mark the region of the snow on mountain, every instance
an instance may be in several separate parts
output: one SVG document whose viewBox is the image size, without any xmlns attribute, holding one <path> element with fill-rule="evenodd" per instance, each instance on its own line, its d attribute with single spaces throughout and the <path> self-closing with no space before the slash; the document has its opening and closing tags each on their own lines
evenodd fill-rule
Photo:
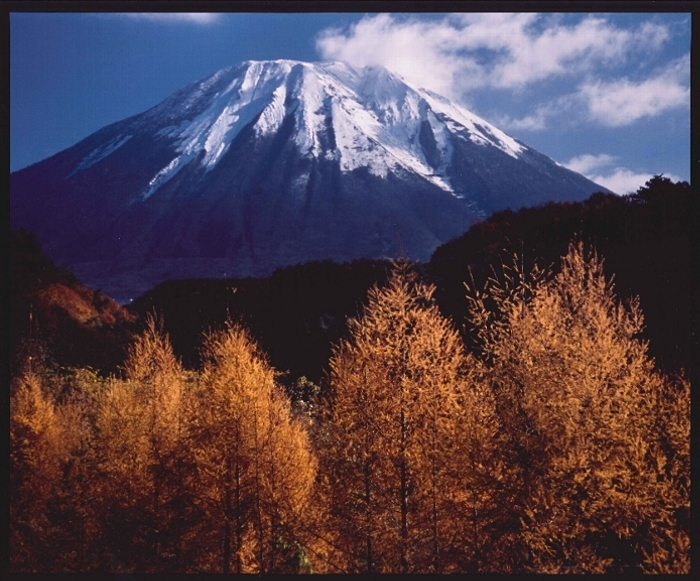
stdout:
<svg viewBox="0 0 700 581">
<path fill-rule="evenodd" d="M 158 132 L 176 141 L 176 156 L 152 177 L 143 195 L 145 200 L 189 163 L 198 157 L 200 166 L 210 170 L 217 164 L 242 129 L 252 122 L 256 135 L 264 136 L 277 131 L 288 113 L 294 115 L 297 129 L 295 141 L 302 155 L 337 160 L 345 173 L 364 166 L 374 175 L 385 178 L 389 172 L 401 168 L 418 175 L 444 190 L 456 194 L 446 170 L 452 152 L 449 135 L 463 135 L 476 144 L 495 147 L 516 159 L 524 147 L 511 137 L 463 108 L 433 93 L 410 85 L 400 77 L 380 67 L 355 69 L 344 63 L 304 63 L 286 60 L 275 61 L 243 63 L 243 69 L 226 69 L 201 82 L 181 106 L 180 115 L 186 114 L 195 100 L 206 98 L 209 104 L 200 114 L 176 127 L 168 126 Z M 426 160 L 419 138 L 421 124 L 427 120 L 438 142 L 441 161 L 435 168 Z M 331 122 L 336 147 L 323 150 L 318 134 L 328 130 L 328 118 Z M 79 171 L 110 152 L 96 150 L 88 154 L 74 171 Z M 223 79 L 231 80 L 212 97 L 206 91 Z"/>
<path fill-rule="evenodd" d="M 106 144 L 99 147 L 94 150 L 83 159 L 68 177 L 72 176 L 77 172 L 88 168 L 106 157 L 123 145 L 133 136 L 130 135 L 117 137 Z"/>
<path fill-rule="evenodd" d="M 245 62 L 221 70 L 203 80 L 184 87 L 148 111 L 103 128 L 65 151 L 11 175 L 11 224 L 36 232 L 51 257 L 71 267 L 84 281 L 119 298 L 141 292 L 167 278 L 202 276 L 263 276 L 280 266 L 329 258 L 337 261 L 402 255 L 426 261 L 435 248 L 497 210 L 538 204 L 551 200 L 579 200 L 603 188 L 537 152 L 455 103 L 380 67 L 355 68 L 342 62 L 309 63 L 287 60 Z"/>
</svg>

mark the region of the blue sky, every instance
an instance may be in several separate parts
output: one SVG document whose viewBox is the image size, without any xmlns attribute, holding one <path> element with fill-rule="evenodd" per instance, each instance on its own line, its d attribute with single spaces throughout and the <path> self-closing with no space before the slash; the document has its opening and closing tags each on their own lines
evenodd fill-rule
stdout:
<svg viewBox="0 0 700 581">
<path fill-rule="evenodd" d="M 356 65 L 383 65 L 419 85 L 452 98 L 516 138 L 618 193 L 632 192 L 654 174 L 662 173 L 674 179 L 690 179 L 690 13 L 594 14 L 360 14 L 125 14 L 11 13 L 10 18 L 10 164 L 12 172 L 59 152 L 104 126 L 150 108 L 180 88 L 237 62 L 254 59 L 343 60 Z"/>
</svg>

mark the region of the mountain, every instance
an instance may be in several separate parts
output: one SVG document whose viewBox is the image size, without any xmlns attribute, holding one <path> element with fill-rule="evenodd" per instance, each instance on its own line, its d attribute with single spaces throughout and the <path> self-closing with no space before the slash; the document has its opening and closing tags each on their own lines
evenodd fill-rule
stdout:
<svg viewBox="0 0 700 581">
<path fill-rule="evenodd" d="M 312 260 L 402 257 L 426 261 L 437 246 L 464 232 L 472 223 L 506 207 L 516 209 L 553 200 L 580 200 L 604 188 L 563 167 L 456 104 L 377 66 L 357 69 L 341 62 L 313 63 L 281 60 L 260 62 L 250 61 L 222 70 L 179 91 L 146 112 L 105 127 L 70 148 L 10 175 L 11 225 L 35 232 L 49 257 L 71 268 L 85 283 L 124 301 L 168 278 L 266 276 L 276 268 Z"/>
</svg>

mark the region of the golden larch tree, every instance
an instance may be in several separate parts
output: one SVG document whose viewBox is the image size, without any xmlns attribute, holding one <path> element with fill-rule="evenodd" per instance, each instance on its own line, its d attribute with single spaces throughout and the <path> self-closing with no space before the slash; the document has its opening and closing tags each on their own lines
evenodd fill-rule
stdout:
<svg viewBox="0 0 700 581">
<path fill-rule="evenodd" d="M 449 321 L 441 315 L 433 299 L 434 287 L 419 282 L 406 265 L 398 265 L 386 286 L 369 290 L 368 304 L 361 317 L 349 320 L 349 337 L 335 346 L 330 363 L 329 388 L 324 418 L 316 439 L 323 472 L 321 481 L 330 511 L 335 547 L 334 559 L 343 570 L 354 572 L 445 572 L 464 569 L 476 553 L 476 536 L 465 534 L 465 528 L 473 529 L 473 505 L 478 502 L 489 505 L 488 480 L 498 469 L 481 463 L 492 455 L 498 426 L 490 394 L 476 383 L 475 361 L 465 355 L 462 340 Z"/>
<path fill-rule="evenodd" d="M 70 498 L 72 466 L 81 443 L 81 418 L 78 408 L 72 404 L 59 405 L 43 386 L 41 377 L 30 370 L 13 382 L 10 400 L 10 572 L 53 572 L 74 571 L 81 558 L 80 547 L 75 547 L 73 534 L 69 526 L 80 506 Z"/>
<path fill-rule="evenodd" d="M 187 462 L 188 453 L 185 445 L 186 421 L 183 400 L 186 381 L 185 374 L 159 321 L 149 315 L 144 331 L 130 347 L 124 367 L 124 379 L 111 377 L 99 398 L 95 418 L 95 480 L 93 493 L 102 500 L 104 559 L 99 569 L 147 572 L 173 571 L 180 569 L 185 513 L 183 464 Z"/>
<path fill-rule="evenodd" d="M 643 328 L 643 318 L 637 299 L 624 306 L 615 296 L 611 282 L 604 276 L 602 260 L 593 252 L 586 254 L 582 242 L 572 243 L 557 275 L 549 279 L 536 269 L 527 280 L 516 268 L 505 269 L 503 281 L 490 280 L 484 293 L 470 292 L 471 321 L 477 333 L 480 350 L 490 368 L 492 386 L 513 454 L 520 460 L 515 464 L 518 493 L 512 509 L 520 516 L 522 540 L 528 556 L 523 565 L 526 570 L 551 573 L 565 572 L 598 573 L 639 569 L 672 572 L 688 571 L 687 534 L 678 516 L 689 510 L 689 441 L 688 392 L 685 380 L 673 382 L 656 372 L 645 343 L 637 337 Z"/>
<path fill-rule="evenodd" d="M 264 573 L 304 570 L 306 565 L 300 522 L 307 506 L 316 472 L 316 464 L 303 424 L 293 417 L 288 399 L 275 380 L 275 372 L 248 332 L 239 325 L 228 323 L 223 331 L 214 332 L 206 336 L 203 351 L 204 363 L 192 411 L 190 446 L 195 455 L 197 478 L 193 485 L 195 500 L 202 514 L 196 570 L 238 573 L 247 572 Z"/>
</svg>

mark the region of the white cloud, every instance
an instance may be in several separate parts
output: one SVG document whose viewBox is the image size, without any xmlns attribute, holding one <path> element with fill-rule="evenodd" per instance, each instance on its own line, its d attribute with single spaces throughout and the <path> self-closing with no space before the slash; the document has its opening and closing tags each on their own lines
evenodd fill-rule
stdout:
<svg viewBox="0 0 700 581">
<path fill-rule="evenodd" d="M 654 174 L 648 173 L 637 173 L 625 168 L 615 168 L 614 172 L 604 175 L 596 175 L 586 176 L 593 181 L 605 187 L 618 194 L 622 195 L 635 192 L 649 180 L 653 177 Z M 674 182 L 681 181 L 679 177 L 672 174 L 663 174 Z"/>
<path fill-rule="evenodd" d="M 538 111 L 534 115 L 530 115 L 520 118 L 513 118 L 507 115 L 490 116 L 490 121 L 502 130 L 513 131 L 539 131 L 547 128 L 545 115 L 542 111 Z"/>
<path fill-rule="evenodd" d="M 636 172 L 624 167 L 611 167 L 618 158 L 607 154 L 603 153 L 598 155 L 584 154 L 575 157 L 562 165 L 585 176 L 595 182 L 618 194 L 622 195 L 635 192 L 648 181 L 652 178 L 654 174 L 645 172 Z M 672 174 L 664 174 L 673 181 L 680 181 L 679 177 Z"/>
<path fill-rule="evenodd" d="M 564 15 L 524 13 L 514 14 L 495 13 L 481 14 L 467 13 L 429 19 L 411 16 L 382 14 L 367 16 L 348 28 L 325 29 L 316 39 L 316 48 L 323 59 L 345 61 L 358 66 L 381 65 L 398 73 L 414 84 L 436 91 L 469 107 L 469 95 L 476 90 L 492 89 L 522 92 L 537 83 L 575 78 L 584 79 L 572 93 L 555 96 L 535 106 L 518 118 L 495 110 L 488 119 L 508 131 L 543 131 L 555 123 L 578 123 L 590 120 L 613 128 L 628 125 L 642 118 L 655 116 L 675 108 L 689 106 L 689 60 L 687 56 L 669 64 L 666 69 L 646 77 L 611 78 L 615 68 L 632 63 L 640 71 L 644 71 L 645 56 L 657 52 L 672 37 L 671 25 L 654 21 L 653 16 L 633 27 L 620 27 L 603 15 L 585 15 L 575 22 Z M 556 89 L 550 85 L 541 89 L 543 94 Z"/>
<path fill-rule="evenodd" d="M 399 21 L 393 16 L 383 14 L 372 17 L 366 17 L 346 31 L 338 29 L 326 29 L 317 38 L 316 47 L 322 58 L 330 60 L 340 60 L 359 66 L 381 65 L 400 74 L 410 81 L 450 97 L 454 97 L 455 74 L 466 69 L 475 74 L 479 74 L 478 66 L 466 55 L 455 57 L 454 50 L 459 47 L 458 30 L 445 22 L 433 23 L 411 19 Z"/>
<path fill-rule="evenodd" d="M 618 64 L 624 62 L 630 51 L 640 47 L 652 48 L 661 44 L 668 36 L 668 31 L 663 27 L 647 22 L 636 31 L 617 28 L 602 18 L 588 16 L 575 25 L 565 26 L 559 23 L 556 17 L 548 19 L 538 15 L 473 15 L 467 18 L 469 25 L 465 32 L 470 38 L 469 44 L 475 48 L 489 48 L 501 51 L 489 75 L 489 85 L 503 88 L 516 88 L 554 76 L 568 75 L 588 70 L 598 64 Z M 534 24 L 545 23 L 545 28 L 539 32 L 534 29 Z"/>
<path fill-rule="evenodd" d="M 503 130 L 516 131 L 539 131 L 549 129 L 553 124 L 550 119 L 556 118 L 555 123 L 560 127 L 564 124 L 578 123 L 581 107 L 581 98 L 576 94 L 567 94 L 549 100 L 534 107 L 534 112 L 519 118 L 497 113 L 493 114 L 481 114 L 492 123 Z"/>
<path fill-rule="evenodd" d="M 495 124 L 505 130 L 515 130 L 534 131 L 546 129 L 552 125 L 552 119 L 556 117 L 556 123 L 578 124 L 591 121 L 607 127 L 621 127 L 630 125 L 643 118 L 656 116 L 671 110 L 681 108 L 689 111 L 690 99 L 689 77 L 690 71 L 689 54 L 667 64 L 665 69 L 659 70 L 651 77 L 636 81 L 625 78 L 608 81 L 587 81 L 579 85 L 576 92 L 565 94 L 535 106 L 532 112 L 519 119 L 504 115 L 495 114 L 489 119 Z"/>
<path fill-rule="evenodd" d="M 679 107 L 689 107 L 690 98 L 689 79 L 689 57 L 687 56 L 674 62 L 665 70 L 651 78 L 635 82 L 626 78 L 609 82 L 598 81 L 584 84 L 580 88 L 581 94 L 586 102 L 590 118 L 607 126 L 616 127 L 630 124 L 644 117 L 654 116 L 667 110 Z"/>
<path fill-rule="evenodd" d="M 585 175 L 589 173 L 592 170 L 611 165 L 617 157 L 602 153 L 597 155 L 583 154 L 573 158 L 563 165 L 569 169 Z"/>
<path fill-rule="evenodd" d="M 188 23 L 200 25 L 204 25 L 211 24 L 219 20 L 221 14 L 215 13 L 185 13 L 163 12 L 161 13 L 120 13 L 119 16 L 123 16 L 137 20 L 144 20 L 159 23 L 169 24 L 172 23 Z"/>
<path fill-rule="evenodd" d="M 633 29 L 619 28 L 602 17 L 587 16 L 575 24 L 563 24 L 559 15 L 489 13 L 451 15 L 439 20 L 429 21 L 384 14 L 366 17 L 346 30 L 326 29 L 317 39 L 317 49 L 322 58 L 346 61 L 359 66 L 382 65 L 417 83 L 449 96 L 456 96 L 472 89 L 485 87 L 515 89 L 550 78 L 588 72 L 601 65 L 618 65 L 628 60 L 636 52 L 655 51 L 671 36 L 667 26 L 648 21 Z"/>
</svg>

